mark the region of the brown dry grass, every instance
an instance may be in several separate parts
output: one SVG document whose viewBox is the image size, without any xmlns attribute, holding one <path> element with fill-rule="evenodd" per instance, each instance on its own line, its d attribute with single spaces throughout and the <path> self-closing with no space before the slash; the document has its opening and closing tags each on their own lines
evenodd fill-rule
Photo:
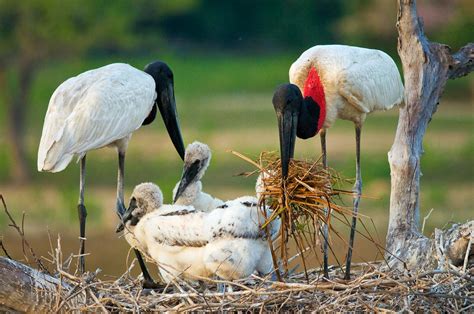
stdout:
<svg viewBox="0 0 474 314">
<path fill-rule="evenodd" d="M 231 153 L 254 165 L 260 174 L 260 201 L 260 206 L 269 206 L 273 211 L 272 215 L 268 217 L 264 227 L 271 221 L 277 218 L 281 220 L 280 241 L 276 247 L 270 242 L 275 265 L 277 255 L 283 263 L 285 271 L 288 271 L 288 255 L 290 243 L 296 246 L 304 271 L 308 270 L 307 259 L 312 260 L 318 259 L 318 253 L 322 237 L 321 226 L 327 225 L 330 232 L 328 236 L 337 238 L 347 244 L 336 228 L 333 227 L 332 220 L 349 227 L 349 221 L 352 217 L 352 209 L 341 205 L 338 201 L 342 195 L 352 195 L 352 192 L 344 190 L 338 188 L 344 180 L 335 170 L 325 167 L 320 160 L 290 160 L 288 176 L 285 180 L 282 179 L 280 158 L 274 153 L 262 152 L 256 162 L 237 152 Z M 366 238 L 377 246 L 381 252 L 382 248 L 373 238 L 366 229 L 367 233 Z M 332 241 L 328 239 L 329 249 L 334 257 L 336 256 L 331 246 Z M 245 174 L 252 175 L 253 171 Z"/>
<path fill-rule="evenodd" d="M 342 274 L 337 268 L 331 268 L 330 280 L 321 280 L 321 269 L 309 269 L 304 273 L 288 274 L 281 283 L 253 275 L 248 278 L 231 282 L 204 278 L 194 278 L 206 282 L 206 288 L 177 278 L 155 290 L 142 289 L 140 280 L 132 277 L 130 273 L 135 266 L 135 260 L 123 275 L 116 279 L 106 280 L 97 279 L 100 269 L 80 275 L 74 269 L 78 256 L 74 255 L 63 257 L 60 238 L 53 242 L 50 236 L 51 253 L 46 257 L 39 257 L 26 239 L 23 221 L 19 226 L 9 212 L 1 195 L 0 197 L 11 224 L 21 237 L 24 249 L 25 259 L 37 267 L 51 276 L 60 279 L 56 297 L 51 307 L 52 312 L 84 311 L 89 312 L 109 312 L 204 311 L 208 312 L 223 311 L 257 311 L 261 312 L 302 311 L 342 312 L 349 311 L 384 311 L 472 312 L 474 305 L 474 268 L 464 270 L 460 266 L 450 270 L 416 273 L 391 271 L 382 263 L 362 263 L 353 266 L 353 281 L 341 280 Z M 225 284 L 233 289 L 224 293 L 216 291 L 216 284 Z M 0 242 L 6 256 L 10 258 L 2 242 Z M 38 296 L 42 295 L 45 291 L 38 290 Z"/>
</svg>

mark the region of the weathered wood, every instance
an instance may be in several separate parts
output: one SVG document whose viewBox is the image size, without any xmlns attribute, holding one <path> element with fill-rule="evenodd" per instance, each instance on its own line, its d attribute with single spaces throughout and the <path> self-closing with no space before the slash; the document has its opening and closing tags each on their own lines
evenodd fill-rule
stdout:
<svg viewBox="0 0 474 314">
<path fill-rule="evenodd" d="M 419 201 L 421 168 L 420 159 L 423 152 L 422 141 L 428 125 L 437 108 L 440 97 L 443 92 L 447 79 L 466 75 L 473 70 L 474 43 L 470 43 L 452 56 L 448 46 L 442 44 L 429 42 L 424 34 L 422 23 L 417 14 L 415 0 L 399 0 L 397 26 L 399 34 L 398 43 L 398 52 L 402 60 L 405 83 L 405 104 L 400 110 L 399 120 L 394 142 L 388 156 L 391 170 L 391 193 L 389 226 L 387 236 L 387 250 L 392 253 L 386 256 L 392 266 L 399 267 L 417 268 L 436 267 L 437 263 L 433 258 L 434 241 L 422 235 L 419 231 Z"/>
<path fill-rule="evenodd" d="M 23 264 L 4 257 L 0 257 L 0 310 L 26 312 L 50 312 L 57 308 L 61 301 L 66 299 L 73 288 L 69 285 L 56 278 L 29 267 Z M 83 294 L 79 294 L 70 298 L 62 308 L 65 310 L 72 308 L 77 308 L 79 304 L 84 303 L 84 299 Z"/>
</svg>

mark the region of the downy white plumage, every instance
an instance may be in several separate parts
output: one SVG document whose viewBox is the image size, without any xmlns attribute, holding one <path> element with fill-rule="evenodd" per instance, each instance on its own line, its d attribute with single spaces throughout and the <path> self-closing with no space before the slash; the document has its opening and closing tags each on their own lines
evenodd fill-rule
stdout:
<svg viewBox="0 0 474 314">
<path fill-rule="evenodd" d="M 130 201 L 130 205 L 124 217 L 124 224 L 117 231 L 125 230 L 125 237 L 130 245 L 143 251 L 156 261 L 160 268 L 160 272 L 164 280 L 168 282 L 174 278 L 182 275 L 189 279 L 197 279 L 193 276 L 210 277 L 216 275 L 227 280 L 232 280 L 246 277 L 256 271 L 263 274 L 271 272 L 273 267 L 270 250 L 266 238 L 266 232 L 260 228 L 265 219 L 255 203 L 245 205 L 245 201 L 237 200 L 227 202 L 225 208 L 218 208 L 208 212 L 197 211 L 192 206 L 178 205 L 163 205 L 161 191 L 156 185 L 149 183 L 144 183 L 135 187 Z M 268 228 L 273 239 L 277 234 L 280 226 L 280 220 L 274 220 Z M 271 211 L 267 210 L 267 216 Z"/>
<path fill-rule="evenodd" d="M 351 258 L 358 208 L 362 187 L 362 182 L 360 168 L 360 132 L 367 115 L 373 111 L 389 109 L 396 105 L 402 105 L 404 98 L 404 90 L 400 75 L 394 61 L 387 54 L 378 50 L 340 45 L 319 45 L 306 50 L 290 67 L 289 74 L 290 84 L 284 84 L 278 87 L 273 98 L 274 107 L 278 118 L 283 177 L 287 177 L 289 160 L 293 158 L 296 136 L 305 139 L 315 136 L 321 130 L 321 142 L 323 157 L 323 162 L 326 166 L 326 129 L 330 128 L 338 118 L 351 121 L 355 124 L 356 138 L 356 182 L 354 188 L 354 214 L 352 222 L 348 256 L 346 262 L 346 279 L 349 279 Z M 327 241 L 325 241 L 324 258 L 324 273 L 327 278 Z"/>
<path fill-rule="evenodd" d="M 201 180 L 205 173 L 209 165 L 212 155 L 208 145 L 195 141 L 187 146 L 185 153 L 182 177 L 173 190 L 173 196 L 174 204 L 179 205 L 192 205 L 196 210 L 203 211 L 210 211 L 224 204 L 223 201 L 208 194 L 202 191 L 202 184 Z"/>
<path fill-rule="evenodd" d="M 127 64 L 117 63 L 88 71 L 66 80 L 54 92 L 50 100 L 46 114 L 38 154 L 37 166 L 39 171 L 59 172 L 65 168 L 76 155 L 80 161 L 80 192 L 78 208 L 80 223 L 81 254 L 80 261 L 80 271 L 84 272 L 84 249 L 86 209 L 84 205 L 85 159 L 88 151 L 108 146 L 114 147 L 118 150 L 119 167 L 117 185 L 117 211 L 120 216 L 125 211 L 123 197 L 125 152 L 132 133 L 143 125 L 151 123 L 155 118 L 158 107 L 175 148 L 183 159 L 184 147 L 177 118 L 172 71 L 165 63 L 157 61 L 147 65 L 143 72 Z"/>
</svg>

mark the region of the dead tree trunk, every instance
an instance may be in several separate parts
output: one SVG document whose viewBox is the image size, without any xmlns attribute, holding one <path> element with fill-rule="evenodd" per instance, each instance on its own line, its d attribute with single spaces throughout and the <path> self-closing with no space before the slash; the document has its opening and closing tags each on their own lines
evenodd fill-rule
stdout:
<svg viewBox="0 0 474 314">
<path fill-rule="evenodd" d="M 420 158 L 423 152 L 422 141 L 428 125 L 437 108 L 440 97 L 443 92 L 447 79 L 454 79 L 466 75 L 474 69 L 474 43 L 469 43 L 454 54 L 451 54 L 450 48 L 445 45 L 428 41 L 423 32 L 422 23 L 416 12 L 416 0 L 399 0 L 397 26 L 399 34 L 398 43 L 398 52 L 402 60 L 405 83 L 405 106 L 400 109 L 400 115 L 394 143 L 388 155 L 391 171 L 391 186 L 390 217 L 387 238 L 387 250 L 393 254 L 387 254 L 390 265 L 399 268 L 407 267 L 410 269 L 439 267 L 439 259 L 432 258 L 438 256 L 439 250 L 451 251 L 452 243 L 457 243 L 463 247 L 465 253 L 470 240 L 474 235 L 474 221 L 465 225 L 455 227 L 462 232 L 450 232 L 451 237 L 458 237 L 448 239 L 442 236 L 442 245 L 434 240 L 425 237 L 419 231 L 419 201 L 421 168 L 420 163 Z"/>
<path fill-rule="evenodd" d="M 14 311 L 33 313 L 42 313 L 51 312 L 59 309 L 64 310 L 79 308 L 79 305 L 84 303 L 84 298 L 83 293 L 75 293 L 74 288 L 58 279 L 22 264 L 4 257 L 0 257 L 0 311 L 5 311 L 9 312 Z"/>
</svg>

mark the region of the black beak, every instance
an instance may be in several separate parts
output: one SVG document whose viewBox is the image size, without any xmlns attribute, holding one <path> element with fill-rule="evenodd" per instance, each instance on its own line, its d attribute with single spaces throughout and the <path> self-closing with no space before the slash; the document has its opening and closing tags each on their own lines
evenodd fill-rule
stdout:
<svg viewBox="0 0 474 314">
<path fill-rule="evenodd" d="M 123 215 L 121 221 L 117 226 L 116 231 L 116 233 L 123 231 L 125 226 L 128 221 L 134 219 L 133 214 L 132 216 L 133 211 L 139 206 L 137 206 L 135 198 L 132 198 L 131 200 L 128 208 Z"/>
<path fill-rule="evenodd" d="M 174 198 L 173 203 L 176 202 L 184 191 L 186 190 L 187 186 L 195 180 L 198 173 L 201 168 L 201 162 L 200 160 L 196 160 L 191 164 L 185 164 L 178 188 Z"/>
<path fill-rule="evenodd" d="M 289 162 L 294 156 L 294 151 L 296 139 L 296 132 L 298 120 L 298 115 L 295 113 L 287 111 L 282 111 L 284 112 L 277 113 L 277 117 L 279 130 L 280 148 L 281 159 L 282 175 L 285 180 L 288 175 Z"/>
<path fill-rule="evenodd" d="M 157 101 L 159 109 L 167 130 L 170 137 L 180 157 L 184 160 L 185 149 L 179 125 L 176 107 L 173 84 L 172 82 L 169 82 L 167 86 L 162 89 Z"/>
</svg>

